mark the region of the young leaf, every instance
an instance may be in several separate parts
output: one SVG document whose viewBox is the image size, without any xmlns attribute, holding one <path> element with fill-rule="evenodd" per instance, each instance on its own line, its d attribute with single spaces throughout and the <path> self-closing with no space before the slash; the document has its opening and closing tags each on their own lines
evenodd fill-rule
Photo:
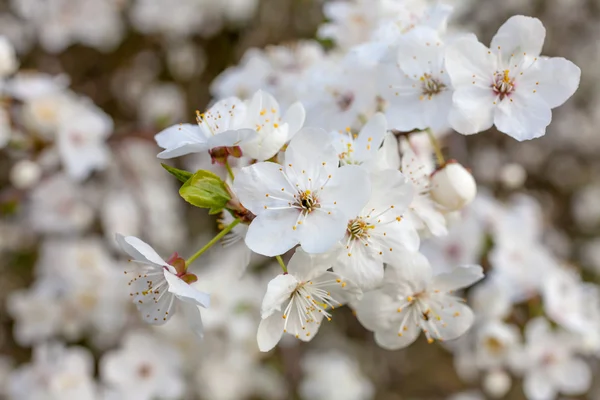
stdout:
<svg viewBox="0 0 600 400">
<path fill-rule="evenodd" d="M 161 162 L 161 166 L 170 173 L 183 183 L 184 183 L 190 178 L 193 176 L 193 173 L 183 170 L 172 167 Z"/>
</svg>

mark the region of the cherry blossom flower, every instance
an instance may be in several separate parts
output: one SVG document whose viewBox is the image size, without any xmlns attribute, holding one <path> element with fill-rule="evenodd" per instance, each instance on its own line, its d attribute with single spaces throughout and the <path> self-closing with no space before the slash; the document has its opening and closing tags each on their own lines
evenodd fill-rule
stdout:
<svg viewBox="0 0 600 400">
<path fill-rule="evenodd" d="M 448 117 L 452 104 L 452 85 L 444 63 L 445 46 L 437 30 L 425 27 L 418 27 L 399 38 L 397 45 L 398 57 L 396 65 L 382 67 L 380 79 L 384 98 L 389 102 L 386 113 L 390 127 L 396 129 L 404 131 L 430 128 L 436 130 L 444 129 L 448 124 Z"/>
<path fill-rule="evenodd" d="M 287 265 L 288 273 L 282 274 L 270 281 L 262 305 L 261 314 L 262 320 L 258 328 L 257 341 L 261 351 L 269 351 L 278 343 L 284 333 L 288 333 L 303 341 L 309 341 L 315 336 L 323 319 L 331 320 L 331 311 L 347 302 L 357 299 L 361 292 L 359 288 L 353 283 L 344 279 L 339 275 L 328 271 L 337 256 L 337 250 L 319 255 L 312 255 L 298 248 Z"/>
<path fill-rule="evenodd" d="M 363 290 L 372 289 L 382 282 L 384 274 L 384 262 L 394 262 L 405 252 L 416 252 L 419 247 L 419 235 L 410 221 L 402 219 L 412 201 L 414 194 L 413 187 L 403 175 L 397 170 L 385 170 L 371 175 L 372 189 L 371 199 L 358 215 L 348 221 L 346 234 L 342 242 L 345 246 L 345 251 L 341 253 L 334 267 L 335 271 L 345 277 L 357 283 Z"/>
<path fill-rule="evenodd" d="M 245 240 L 249 248 L 256 253 L 271 256 L 282 254 L 299 243 L 307 251 L 313 253 L 322 253 L 327 251 L 344 236 L 347 223 L 367 202 L 371 191 L 368 173 L 359 166 L 349 165 L 338 168 L 339 160 L 336 152 L 326 132 L 320 129 L 304 128 L 290 143 L 285 153 L 285 165 L 268 162 L 258 163 L 241 169 L 234 181 L 233 188 L 244 207 L 256 215 L 249 227 Z"/>
<path fill-rule="evenodd" d="M 118 393 L 119 398 L 137 400 L 151 400 L 156 398 L 173 399 L 182 398 L 185 388 L 179 355 L 175 348 L 147 332 L 137 331 L 131 331 L 123 340 L 121 348 L 105 353 L 101 360 L 99 368 L 102 379 L 109 387 Z"/>
<path fill-rule="evenodd" d="M 366 293 L 356 308 L 358 318 L 362 325 L 375 333 L 375 340 L 381 347 L 391 350 L 401 349 L 413 343 L 422 330 L 429 341 L 454 339 L 465 333 L 473 323 L 473 312 L 461 299 L 450 292 L 467 287 L 483 278 L 482 268 L 478 266 L 470 266 L 458 267 L 449 273 L 433 276 L 431 268 L 426 258 L 418 252 L 402 258 L 394 267 L 388 267 L 385 272 L 384 285 L 381 289 Z"/>
<path fill-rule="evenodd" d="M 62 344 L 55 342 L 43 344 L 34 348 L 32 362 L 21 366 L 13 372 L 8 378 L 7 390 L 8 398 L 12 399 L 35 400 L 57 399 L 74 400 L 94 400 L 98 395 L 93 377 L 94 363 L 93 357 L 89 350 L 83 347 L 75 346 L 67 348 Z"/>
<path fill-rule="evenodd" d="M 384 115 L 380 113 L 376 113 L 363 127 L 357 135 L 352 134 L 350 127 L 343 131 L 334 131 L 330 133 L 333 138 L 333 142 L 339 157 L 341 165 L 362 165 L 368 168 L 373 165 L 376 165 L 380 149 L 385 138 L 387 129 L 387 123 Z M 395 152 L 399 151 L 396 146 Z"/>
<path fill-rule="evenodd" d="M 533 400 L 545 400 L 555 398 L 558 393 L 573 396 L 585 393 L 589 388 L 592 382 L 592 373 L 586 362 L 575 355 L 575 340 L 562 330 L 553 331 L 548 321 L 541 316 L 529 321 L 525 329 L 525 335 L 526 343 L 522 348 L 516 349 L 513 361 L 515 372 L 524 375 L 523 389 L 528 399 Z"/>
<path fill-rule="evenodd" d="M 266 92 L 258 91 L 253 97 L 248 107 L 248 119 L 244 125 L 256 130 L 257 134 L 242 144 L 241 147 L 244 155 L 260 161 L 268 160 L 277 154 L 285 143 L 289 142 L 294 135 L 301 129 L 305 118 L 305 112 L 302 104 L 298 102 L 293 104 L 282 117 L 279 104 L 275 98 Z"/>
<path fill-rule="evenodd" d="M 322 400 L 369 400 L 373 398 L 375 390 L 373 383 L 362 373 L 358 361 L 347 354 L 338 350 L 329 350 L 309 353 L 303 357 L 301 365 L 304 372 L 304 377 L 300 384 L 299 390 L 303 399 Z M 335 371 L 336 379 L 330 379 L 330 371 Z"/>
<path fill-rule="evenodd" d="M 488 129 L 495 125 L 497 129 L 520 141 L 536 138 L 544 135 L 552 117 L 551 110 L 561 105 L 571 97 L 579 85 L 581 71 L 575 64 L 563 58 L 551 58 L 540 56 L 545 36 L 545 29 L 538 19 L 522 16 L 514 16 L 507 21 L 493 38 L 489 49 L 472 38 L 462 38 L 451 44 L 446 53 L 446 67 L 455 90 L 453 97 L 453 107 L 449 119 L 451 126 L 461 134 L 474 134 Z"/>
<path fill-rule="evenodd" d="M 231 97 L 218 102 L 204 113 L 197 113 L 197 125 L 187 124 L 174 125 L 157 134 L 155 138 L 158 145 L 165 150 L 158 154 L 159 158 L 167 159 L 217 148 L 234 148 L 240 145 L 243 141 L 251 138 L 256 133 L 251 129 L 244 129 L 243 125 L 247 116 L 247 109 L 245 103 L 235 97 Z"/>
<path fill-rule="evenodd" d="M 178 304 L 184 313 L 188 322 L 197 335 L 202 336 L 203 332 L 201 317 L 198 306 L 208 308 L 210 303 L 210 295 L 193 289 L 189 284 L 197 280 L 195 275 L 187 272 L 185 261 L 175 253 L 168 264 L 150 246 L 136 237 L 117 235 L 116 240 L 120 247 L 133 258 L 133 262 L 137 264 L 133 271 L 125 273 L 133 276 L 129 283 L 132 300 L 140 312 L 145 322 L 154 325 L 161 325 L 167 322 L 174 314 Z"/>
</svg>

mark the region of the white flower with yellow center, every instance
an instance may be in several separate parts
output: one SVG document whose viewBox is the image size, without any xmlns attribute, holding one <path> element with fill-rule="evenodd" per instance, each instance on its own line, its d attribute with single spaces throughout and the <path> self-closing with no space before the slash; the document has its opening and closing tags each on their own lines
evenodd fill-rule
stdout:
<svg viewBox="0 0 600 400">
<path fill-rule="evenodd" d="M 437 130 L 447 127 L 448 123 L 448 117 L 452 104 L 452 87 L 444 62 L 445 46 L 438 32 L 430 27 L 421 26 L 400 37 L 397 46 L 397 65 L 385 65 L 381 67 L 379 77 L 381 84 L 383 96 L 389 103 L 386 113 L 390 127 L 404 131 L 430 128 Z"/>
<path fill-rule="evenodd" d="M 196 276 L 188 272 L 184 260 L 175 253 L 167 262 L 158 255 L 152 247 L 136 237 L 117 235 L 116 240 L 119 245 L 127 254 L 133 258 L 131 261 L 136 264 L 133 270 L 124 272 L 131 277 L 129 284 L 130 289 L 130 295 L 133 301 L 145 322 L 154 325 L 163 325 L 175 314 L 177 305 L 185 315 L 187 322 L 197 335 L 202 336 L 203 332 L 201 317 L 198 306 L 208 308 L 210 303 L 210 296 L 193 288 L 189 285 L 197 280 Z"/>
<path fill-rule="evenodd" d="M 398 170 L 385 170 L 371 175 L 372 193 L 370 201 L 356 217 L 348 221 L 346 235 L 342 242 L 345 246 L 345 250 L 339 257 L 334 267 L 336 272 L 357 283 L 363 290 L 372 289 L 382 282 L 384 274 L 384 262 L 394 262 L 405 251 L 413 252 L 418 250 L 420 241 L 418 233 L 410 221 L 402 219 L 413 199 L 414 191 L 411 184 Z"/>
<path fill-rule="evenodd" d="M 322 253 L 328 251 L 344 236 L 348 220 L 357 214 L 368 200 L 371 192 L 369 176 L 365 169 L 358 166 L 350 165 L 338 168 L 339 160 L 329 136 L 323 129 L 304 128 L 291 141 L 285 153 L 285 165 L 268 162 L 262 162 L 243 168 L 236 176 L 233 187 L 243 206 L 256 215 L 249 227 L 245 240 L 246 244 L 254 252 L 268 256 L 275 256 L 284 253 L 299 243 L 309 253 Z"/>
<path fill-rule="evenodd" d="M 234 96 L 220 101 L 213 105 L 209 110 L 204 113 L 197 112 L 197 124 L 180 124 L 172 126 L 155 135 L 156 143 L 165 150 L 158 154 L 159 158 L 167 159 L 181 156 L 192 153 L 196 153 L 219 148 L 229 149 L 234 148 L 253 137 L 257 133 L 252 129 L 245 128 L 244 123 L 247 116 L 246 104 Z"/>
<path fill-rule="evenodd" d="M 247 141 L 241 146 L 243 152 L 245 156 L 261 161 L 267 160 L 275 156 L 286 143 L 302 128 L 305 118 L 305 111 L 301 103 L 297 102 L 292 105 L 282 117 L 279 104 L 275 98 L 266 92 L 258 91 L 253 97 L 248 106 L 248 118 L 244 125 L 255 130 L 257 134 Z"/>
<path fill-rule="evenodd" d="M 328 272 L 338 254 L 338 248 L 332 252 L 319 255 L 311 255 L 298 248 L 290 260 L 288 266 L 288 273 L 277 276 L 269 284 L 263 301 L 261 313 L 263 317 L 258 329 L 257 339 L 260 351 L 269 351 L 278 343 L 284 333 L 288 333 L 303 341 L 310 341 L 317 332 L 323 319 L 330 320 L 332 310 L 350 301 L 355 300 L 361 295 L 360 289 L 353 283 L 344 279 L 336 273 Z"/>
<path fill-rule="evenodd" d="M 457 338 L 466 332 L 472 324 L 474 318 L 472 310 L 462 300 L 451 292 L 470 286 L 484 277 L 481 266 L 469 266 L 459 267 L 448 273 L 433 276 L 430 264 L 422 254 L 415 253 L 402 258 L 400 263 L 386 269 L 384 286 L 380 289 L 366 293 L 356 308 L 358 318 L 362 325 L 375 333 L 375 340 L 381 347 L 391 350 L 401 349 L 413 343 L 422 331 L 430 343 L 436 340 L 449 340 Z"/>
<path fill-rule="evenodd" d="M 446 67 L 454 88 L 453 107 L 449 119 L 451 126 L 461 134 L 472 134 L 486 130 L 495 125 L 498 130 L 520 141 L 533 139 L 544 135 L 546 127 L 550 124 L 552 116 L 551 110 L 561 105 L 571 97 L 579 85 L 581 71 L 575 64 L 563 58 L 551 58 L 540 56 L 545 37 L 545 28 L 538 19 L 524 16 L 514 16 L 504 24 L 493 38 L 489 49 L 473 38 L 462 38 L 451 44 L 446 51 Z"/>
<path fill-rule="evenodd" d="M 335 131 L 331 132 L 333 143 L 338 153 L 341 165 L 362 165 L 368 168 L 375 164 L 379 150 L 384 140 L 387 129 L 387 122 L 383 114 L 377 112 L 360 131 L 358 135 L 353 134 L 349 127 L 342 131 Z"/>
</svg>

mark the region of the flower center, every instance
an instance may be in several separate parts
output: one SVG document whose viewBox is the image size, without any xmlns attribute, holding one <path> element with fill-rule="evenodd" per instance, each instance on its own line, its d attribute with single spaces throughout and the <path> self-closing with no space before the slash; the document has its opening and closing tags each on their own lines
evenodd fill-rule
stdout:
<svg viewBox="0 0 600 400">
<path fill-rule="evenodd" d="M 504 345 L 501 341 L 494 337 L 487 337 L 485 341 L 485 345 L 489 352 L 494 355 L 498 355 L 502 353 L 504 349 Z"/>
<path fill-rule="evenodd" d="M 373 225 L 369 225 L 366 221 L 361 218 L 355 218 L 357 219 L 350 220 L 347 227 L 347 231 L 350 236 L 352 240 L 361 239 L 365 239 L 369 237 L 368 230 L 376 227 Z"/>
<path fill-rule="evenodd" d="M 320 208 L 316 194 L 308 190 L 299 193 L 297 197 L 297 206 L 299 206 L 304 214 L 308 214 L 315 210 L 315 209 Z"/>
<path fill-rule="evenodd" d="M 505 97 L 510 95 L 514 90 L 515 86 L 514 82 L 514 78 L 510 78 L 510 70 L 505 70 L 501 72 L 500 71 L 494 72 L 494 83 L 492 84 L 492 88 L 496 94 L 500 97 L 502 101 Z"/>
<path fill-rule="evenodd" d="M 336 98 L 336 101 L 338 106 L 341 111 L 347 111 L 351 107 L 353 103 L 355 98 L 354 94 L 350 92 L 344 93 L 337 93 L 337 92 L 333 94 Z"/>
<path fill-rule="evenodd" d="M 438 79 L 434 78 L 429 74 L 425 74 L 420 78 L 421 84 L 421 88 L 423 96 L 420 98 L 422 99 L 426 96 L 430 99 L 435 95 L 439 94 L 446 89 L 446 85 Z"/>
</svg>

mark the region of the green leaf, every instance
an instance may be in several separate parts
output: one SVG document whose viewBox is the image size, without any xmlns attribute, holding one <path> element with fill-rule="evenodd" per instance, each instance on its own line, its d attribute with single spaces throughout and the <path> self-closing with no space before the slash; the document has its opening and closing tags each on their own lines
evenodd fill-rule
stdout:
<svg viewBox="0 0 600 400">
<path fill-rule="evenodd" d="M 209 171 L 203 170 L 199 170 L 188 179 L 182 186 L 179 191 L 182 198 L 194 206 L 202 208 L 208 208 L 211 215 L 222 211 L 231 198 L 225 182 L 222 181 L 220 177 Z"/>
<path fill-rule="evenodd" d="M 172 167 L 161 162 L 161 166 L 170 173 L 183 183 L 184 183 L 193 176 L 193 173 L 183 170 Z"/>
</svg>

